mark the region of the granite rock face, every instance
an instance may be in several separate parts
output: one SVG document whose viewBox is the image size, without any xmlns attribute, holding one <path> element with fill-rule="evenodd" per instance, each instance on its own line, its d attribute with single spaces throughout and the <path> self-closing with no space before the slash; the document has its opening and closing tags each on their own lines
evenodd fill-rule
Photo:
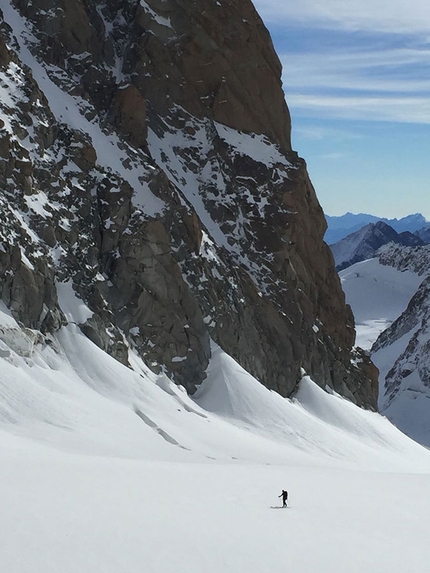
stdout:
<svg viewBox="0 0 430 573">
<path fill-rule="evenodd" d="M 164 371 L 191 393 L 204 379 L 213 340 L 265 385 L 287 397 L 293 393 L 304 371 L 323 387 L 329 386 L 362 406 L 376 408 L 377 374 L 366 355 L 353 347 L 355 338 L 353 316 L 345 302 L 330 250 L 323 241 L 326 224 L 304 163 L 290 147 L 290 119 L 280 83 L 281 67 L 267 31 L 250 1 L 132 0 L 15 0 L 3 10 L 0 46 L 0 173 L 1 191 L 0 285 L 2 300 L 23 325 L 48 338 L 74 319 L 86 336 L 127 365 L 130 349 L 138 352 L 153 370 Z M 84 319 L 70 314 L 64 294 L 66 288 L 89 309 Z"/>
</svg>

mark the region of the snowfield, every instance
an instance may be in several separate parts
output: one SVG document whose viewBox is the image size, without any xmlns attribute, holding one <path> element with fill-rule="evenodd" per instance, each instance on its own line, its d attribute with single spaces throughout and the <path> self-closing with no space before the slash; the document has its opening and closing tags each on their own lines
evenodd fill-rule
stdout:
<svg viewBox="0 0 430 573">
<path fill-rule="evenodd" d="M 381 332 L 387 328 L 406 308 L 411 298 L 424 278 L 408 270 L 400 271 L 393 267 L 381 264 L 377 258 L 372 258 L 355 264 L 340 272 L 339 274 L 346 297 L 346 302 L 352 307 L 356 324 L 356 344 L 364 349 L 369 350 Z"/>
<path fill-rule="evenodd" d="M 294 571 L 305 573 L 384 571 L 395 573 L 427 571 L 430 554 L 427 531 L 430 526 L 430 452 L 403 435 L 382 416 L 359 409 L 339 396 L 326 393 L 305 376 L 296 397 L 289 401 L 262 386 L 216 346 L 207 379 L 192 399 L 163 375 L 155 375 L 130 351 L 132 369 L 124 367 L 96 347 L 72 323 L 46 346 L 25 338 L 3 306 L 0 316 L 0 489 L 3 498 L 0 526 L 2 571 L 13 573 L 127 573 L 142 571 L 153 573 L 277 572 Z M 65 285 L 64 294 L 71 318 L 86 312 Z M 282 489 L 289 490 L 289 507 L 282 510 L 279 495 Z"/>
<path fill-rule="evenodd" d="M 388 257 L 397 267 L 382 265 L 377 258 L 358 263 L 339 273 L 347 302 L 351 305 L 356 321 L 357 345 L 370 351 L 372 345 L 383 331 L 406 310 L 411 299 L 423 281 L 428 264 L 427 248 L 423 248 L 417 253 L 408 256 L 410 249 L 398 247 L 387 251 Z M 423 369 L 423 364 L 427 356 L 428 333 L 423 333 L 417 338 L 422 346 L 423 359 L 418 367 L 414 356 L 404 354 L 413 337 L 426 322 L 419 314 L 416 319 L 416 324 L 407 328 L 402 336 L 389 340 L 389 344 L 377 350 L 373 349 L 371 355 L 372 360 L 379 370 L 379 411 L 386 416 L 400 429 L 419 443 L 430 446 L 429 397 L 428 384 L 420 378 L 419 368 Z M 386 382 L 387 375 L 399 362 L 406 364 L 411 374 L 400 378 L 400 382 L 394 387 Z M 414 268 L 417 272 L 399 269 L 404 267 Z M 424 302 L 422 312 L 426 311 Z"/>
</svg>

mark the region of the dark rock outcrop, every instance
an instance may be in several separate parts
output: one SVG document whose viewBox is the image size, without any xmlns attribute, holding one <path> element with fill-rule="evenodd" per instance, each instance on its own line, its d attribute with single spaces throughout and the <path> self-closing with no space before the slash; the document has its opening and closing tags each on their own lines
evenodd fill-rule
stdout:
<svg viewBox="0 0 430 573">
<path fill-rule="evenodd" d="M 13 94 L 13 106 L 0 101 L 1 111 L 9 119 L 0 143 L 1 221 L 1 297 L 23 325 L 46 332 L 60 328 L 65 322 L 55 284 L 68 281 L 93 314 L 80 325 L 83 332 L 105 351 L 127 364 L 129 348 L 136 350 L 155 371 L 165 371 L 191 392 L 204 378 L 211 352 L 211 338 L 268 387 L 290 396 L 305 370 L 322 387 L 329 386 L 362 406 L 376 408 L 376 375 L 365 355 L 352 353 L 355 338 L 353 316 L 345 302 L 330 250 L 323 241 L 326 224 L 303 161 L 290 148 L 290 118 L 280 85 L 281 67 L 263 23 L 248 0 L 213 1 L 171 0 L 106 0 L 101 2 L 72 0 L 15 0 L 14 4 L 22 20 L 22 28 L 10 29 L 16 18 L 8 7 L 0 28 L 6 51 L 0 46 L 0 65 L 14 61 L 15 73 L 7 75 L 2 88 Z M 21 33 L 28 27 L 34 36 Z"/>
</svg>

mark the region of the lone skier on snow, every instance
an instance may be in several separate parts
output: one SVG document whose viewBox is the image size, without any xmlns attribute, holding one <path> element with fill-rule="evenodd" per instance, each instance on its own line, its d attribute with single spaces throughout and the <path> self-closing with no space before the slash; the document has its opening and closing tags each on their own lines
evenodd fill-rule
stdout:
<svg viewBox="0 0 430 573">
<path fill-rule="evenodd" d="M 282 493 L 277 497 L 281 498 L 282 496 L 283 506 L 283 507 L 287 507 L 288 492 L 286 490 L 282 490 Z"/>
</svg>

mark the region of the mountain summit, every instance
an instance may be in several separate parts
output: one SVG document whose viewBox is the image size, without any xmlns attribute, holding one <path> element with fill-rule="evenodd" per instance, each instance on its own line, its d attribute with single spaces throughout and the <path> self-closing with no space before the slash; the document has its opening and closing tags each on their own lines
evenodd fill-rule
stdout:
<svg viewBox="0 0 430 573">
<path fill-rule="evenodd" d="M 0 334 L 14 352 L 22 352 L 20 337 L 42 345 L 58 345 L 57 333 L 72 322 L 99 347 L 132 368 L 134 352 L 155 372 L 164 372 L 191 392 L 205 379 L 214 341 L 266 386 L 288 397 L 296 388 L 305 370 L 322 387 L 329 386 L 359 404 L 375 409 L 377 393 L 375 370 L 364 355 L 352 353 L 355 337 L 353 317 L 345 301 L 329 249 L 323 241 L 326 223 L 303 161 L 290 149 L 290 118 L 281 87 L 281 67 L 267 31 L 250 1 L 140 0 L 58 0 L 54 2 L 14 0 L 3 3 L 0 30 L 0 186 L 1 190 L 0 285 L 3 302 L 22 330 Z"/>
<path fill-rule="evenodd" d="M 338 271 L 345 269 L 358 262 L 374 257 L 377 250 L 381 247 L 391 242 L 399 245 L 408 246 L 423 246 L 425 243 L 420 237 L 408 231 L 397 233 L 392 227 L 381 221 L 375 223 L 370 223 L 358 230 L 330 246 L 334 256 L 336 267 Z"/>
</svg>

